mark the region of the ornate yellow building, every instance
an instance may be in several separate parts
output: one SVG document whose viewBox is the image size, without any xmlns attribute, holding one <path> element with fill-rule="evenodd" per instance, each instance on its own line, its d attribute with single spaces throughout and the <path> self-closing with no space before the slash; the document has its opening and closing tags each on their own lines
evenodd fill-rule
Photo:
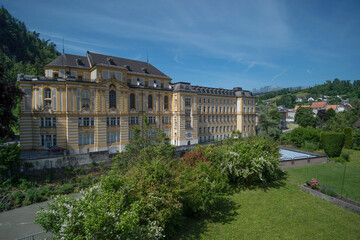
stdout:
<svg viewBox="0 0 360 240">
<path fill-rule="evenodd" d="M 229 137 L 233 131 L 239 131 L 245 136 L 255 133 L 255 100 L 251 92 L 236 88 L 232 90 L 194 86 L 186 82 L 171 83 L 172 79 L 147 62 L 138 61 L 87 52 L 86 56 L 79 56 L 68 54 L 64 54 L 45 66 L 45 77 L 24 75 L 19 74 L 18 79 L 21 89 L 26 93 L 21 103 L 20 124 L 20 136 L 21 146 L 23 150 L 38 149 L 45 149 L 53 145 L 65 148 L 71 153 L 78 153 L 98 151 L 107 151 L 111 153 L 122 151 L 132 136 L 132 125 L 141 124 L 143 114 L 146 114 L 151 125 L 155 128 L 161 128 L 170 138 L 172 144 L 178 146 L 223 139 Z"/>
</svg>

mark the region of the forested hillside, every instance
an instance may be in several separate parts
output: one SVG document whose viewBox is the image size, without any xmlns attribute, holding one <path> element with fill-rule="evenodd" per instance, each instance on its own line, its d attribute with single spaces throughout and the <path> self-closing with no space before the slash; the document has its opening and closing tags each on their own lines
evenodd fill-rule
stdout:
<svg viewBox="0 0 360 240">
<path fill-rule="evenodd" d="M 49 40 L 39 39 L 39 33 L 28 31 L 24 23 L 11 16 L 11 15 L 4 7 L 0 7 L 0 62 L 3 74 L 3 78 L 9 81 L 15 81 L 18 73 L 34 74 L 39 75 L 43 75 L 44 73 L 43 67 L 55 58 L 60 54 L 55 48 L 55 44 Z"/>
<path fill-rule="evenodd" d="M 333 81 L 328 80 L 324 84 L 316 85 L 313 87 L 307 88 L 302 90 L 298 89 L 284 89 L 277 91 L 271 92 L 258 96 L 258 101 L 261 102 L 266 100 L 270 100 L 278 105 L 283 105 L 289 108 L 295 107 L 296 103 L 296 99 L 299 97 L 303 97 L 303 103 L 307 103 L 307 98 L 311 97 L 317 99 L 324 96 L 328 96 L 329 102 L 331 104 L 337 104 L 342 100 L 337 96 L 341 96 L 342 99 L 360 99 L 360 80 L 353 80 L 355 81 L 347 80 L 342 80 L 336 79 Z"/>
</svg>

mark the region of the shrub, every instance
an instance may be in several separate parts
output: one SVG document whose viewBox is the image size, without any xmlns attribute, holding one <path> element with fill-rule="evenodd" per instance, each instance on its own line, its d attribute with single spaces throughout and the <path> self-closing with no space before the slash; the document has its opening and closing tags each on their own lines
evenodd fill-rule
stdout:
<svg viewBox="0 0 360 240">
<path fill-rule="evenodd" d="M 279 171 L 278 167 L 280 154 L 277 146 L 273 141 L 269 141 L 265 139 L 260 139 L 250 138 L 248 139 L 241 139 L 226 149 L 227 150 L 222 161 L 218 163 L 222 172 L 226 174 L 231 182 L 244 183 L 248 185 L 254 182 L 267 182 L 276 179 L 278 176 Z"/>
<path fill-rule="evenodd" d="M 146 217 L 146 214 L 154 214 L 157 209 L 157 202 L 161 200 L 155 195 L 150 197 L 151 201 L 147 202 L 137 201 L 133 195 L 136 191 L 125 184 L 122 178 L 117 176 L 104 177 L 101 182 L 81 193 L 82 197 L 75 199 L 64 197 L 60 197 L 50 204 L 48 210 L 40 209 L 37 213 L 35 219 L 36 223 L 40 224 L 46 231 L 51 231 L 57 238 L 66 239 L 158 239 L 163 238 L 163 230 L 159 225 L 158 221 L 153 221 Z M 144 210 L 145 203 L 152 210 L 149 212 Z"/>
<path fill-rule="evenodd" d="M 53 194 L 53 191 L 51 185 L 46 185 L 42 187 L 38 190 L 42 197 L 45 199 Z"/>
<path fill-rule="evenodd" d="M 70 183 L 66 183 L 62 185 L 57 188 L 56 193 L 59 194 L 68 194 L 72 192 L 73 190 L 73 185 Z"/>
<path fill-rule="evenodd" d="M 360 150 L 360 130 L 356 128 L 354 131 L 353 135 L 354 149 L 357 148 L 359 148 Z"/>
<path fill-rule="evenodd" d="M 228 186 L 228 180 L 227 176 L 221 173 L 217 167 L 213 165 L 210 161 L 196 161 L 193 166 L 184 165 L 181 170 L 179 177 L 181 186 L 180 187 L 180 201 L 183 206 L 184 215 L 188 216 L 191 215 L 196 215 L 209 212 L 217 201 L 221 198 L 221 194 L 227 190 Z"/>
<path fill-rule="evenodd" d="M 46 198 L 42 196 L 40 191 L 37 189 L 33 188 L 26 190 L 25 196 L 24 205 L 28 205 L 39 202 L 46 200 Z"/>
<path fill-rule="evenodd" d="M 33 188 L 37 187 L 36 186 L 36 183 L 33 181 L 29 181 L 25 179 L 20 179 L 20 183 L 18 187 L 23 190 L 27 190 Z"/>
<path fill-rule="evenodd" d="M 21 157 L 21 150 L 19 144 L 16 143 L 12 144 L 4 144 L 5 140 L 6 139 L 0 139 L 0 175 L 6 176 L 7 177 L 11 177 L 16 171 L 17 173 L 22 162 Z"/>
<path fill-rule="evenodd" d="M 7 203 L 0 202 L 0 211 L 6 211 L 11 209 L 9 208 L 11 208 L 9 204 Z"/>
<path fill-rule="evenodd" d="M 346 127 L 345 129 L 344 127 L 344 148 L 347 149 L 351 149 L 353 145 L 353 141 L 352 130 L 350 127 Z"/>
<path fill-rule="evenodd" d="M 93 176 L 90 174 L 88 175 L 86 175 L 81 177 L 77 177 L 76 182 L 77 180 L 77 185 L 80 189 L 84 189 L 91 186 L 92 185 L 93 185 L 97 182 L 97 178 Z"/>
<path fill-rule="evenodd" d="M 292 142 L 298 147 L 302 147 L 305 143 L 306 141 L 314 143 L 319 142 L 320 138 L 320 134 L 318 130 L 314 128 L 310 127 L 302 128 L 304 127 L 298 127 L 300 128 L 293 129 L 290 134 L 289 139 Z"/>
<path fill-rule="evenodd" d="M 332 188 L 327 186 L 321 186 L 320 189 L 321 192 L 329 196 L 336 197 L 337 195 L 336 191 Z"/>
<path fill-rule="evenodd" d="M 348 153 L 342 153 L 341 156 L 345 161 L 349 162 L 350 160 L 350 154 Z"/>
<path fill-rule="evenodd" d="M 339 157 L 341 153 L 344 143 L 344 133 L 332 132 L 322 132 L 321 137 L 321 143 L 324 150 L 326 154 L 330 157 Z"/>
<path fill-rule="evenodd" d="M 17 206 L 21 205 L 21 203 L 22 203 L 25 196 L 24 195 L 22 192 L 16 191 L 9 195 L 9 200 L 12 201 L 13 201 L 14 205 Z"/>
<path fill-rule="evenodd" d="M 304 145 L 303 146 L 304 149 L 310 151 L 314 152 L 314 151 L 318 149 L 318 145 L 312 142 L 305 141 Z"/>
</svg>

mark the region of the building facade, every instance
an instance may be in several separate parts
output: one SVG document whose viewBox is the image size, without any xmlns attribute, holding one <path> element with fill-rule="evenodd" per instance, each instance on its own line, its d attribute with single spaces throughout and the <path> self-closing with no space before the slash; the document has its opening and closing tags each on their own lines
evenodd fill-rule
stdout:
<svg viewBox="0 0 360 240">
<path fill-rule="evenodd" d="M 40 149 L 46 149 L 53 145 L 65 148 L 71 153 L 78 153 L 98 151 L 108 151 L 112 153 L 123 150 L 132 137 L 132 126 L 142 123 L 142 117 L 145 113 L 154 130 L 159 127 L 168 135 L 172 144 L 178 146 L 195 144 L 215 140 L 221 140 L 230 136 L 233 131 L 240 131 L 244 137 L 255 133 L 255 99 L 251 92 L 236 88 L 230 90 L 197 86 L 193 86 L 189 83 L 183 82 L 172 83 L 170 78 L 149 63 L 87 52 L 86 56 L 79 56 L 68 54 L 64 54 L 45 66 L 45 77 L 18 74 L 19 87 L 26 93 L 21 103 L 20 120 L 20 136 L 21 146 L 23 150 Z"/>
</svg>

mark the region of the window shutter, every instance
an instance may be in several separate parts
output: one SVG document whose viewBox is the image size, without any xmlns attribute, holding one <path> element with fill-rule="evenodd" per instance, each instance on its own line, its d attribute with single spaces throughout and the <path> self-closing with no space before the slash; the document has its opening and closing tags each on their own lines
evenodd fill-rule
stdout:
<svg viewBox="0 0 360 240">
<path fill-rule="evenodd" d="M 122 80 L 122 73 L 120 72 L 116 72 L 116 79 L 120 81 Z"/>
<path fill-rule="evenodd" d="M 91 110 L 94 111 L 95 111 L 95 90 L 91 90 Z"/>
<path fill-rule="evenodd" d="M 57 89 L 55 88 L 52 89 L 53 99 L 52 97 L 53 104 L 52 104 L 54 112 L 55 111 L 57 111 Z"/>
<path fill-rule="evenodd" d="M 103 70 L 102 73 L 102 79 L 105 80 L 109 78 L 108 74 L 109 76 L 109 74 L 108 70 Z"/>
<path fill-rule="evenodd" d="M 77 110 L 80 111 L 81 107 L 81 89 L 77 89 Z"/>
<path fill-rule="evenodd" d="M 43 105 L 42 98 L 42 89 L 40 86 L 38 93 L 39 91 L 39 104 L 38 104 L 40 109 L 41 109 Z"/>
</svg>

